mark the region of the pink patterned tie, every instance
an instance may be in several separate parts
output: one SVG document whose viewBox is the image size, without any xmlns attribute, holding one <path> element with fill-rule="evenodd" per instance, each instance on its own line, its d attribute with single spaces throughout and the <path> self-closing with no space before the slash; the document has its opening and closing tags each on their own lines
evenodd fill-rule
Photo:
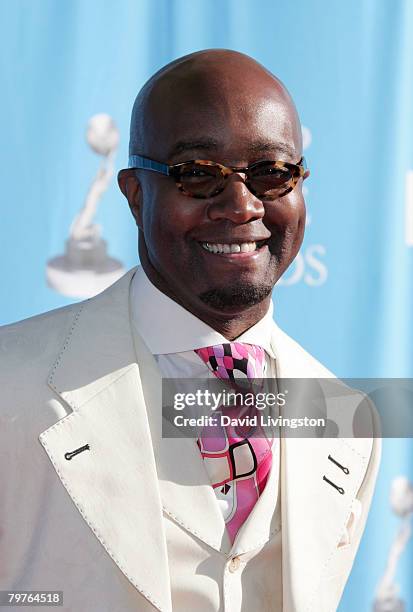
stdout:
<svg viewBox="0 0 413 612">
<path fill-rule="evenodd" d="M 272 449 L 273 439 L 267 438 L 260 426 L 249 438 L 239 427 L 217 425 L 213 427 L 204 427 L 197 442 L 217 498 L 224 513 L 224 519 L 232 543 L 239 530 L 248 517 L 264 488 L 272 463 Z M 232 342 L 194 350 L 217 378 L 228 380 L 236 388 L 236 380 L 241 378 L 250 381 L 264 377 L 265 365 L 265 352 L 260 346 L 237 342 Z M 224 412 L 233 418 L 239 415 L 240 408 L 232 407 L 229 411 L 226 407 Z"/>
</svg>

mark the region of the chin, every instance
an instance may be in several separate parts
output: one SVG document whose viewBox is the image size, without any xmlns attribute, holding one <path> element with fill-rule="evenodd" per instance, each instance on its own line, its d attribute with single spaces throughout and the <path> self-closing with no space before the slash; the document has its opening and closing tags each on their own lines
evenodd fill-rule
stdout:
<svg viewBox="0 0 413 612">
<path fill-rule="evenodd" d="M 273 284 L 267 284 L 253 285 L 249 283 L 244 283 L 240 282 L 230 286 L 213 288 L 199 294 L 199 299 L 205 304 L 216 310 L 223 311 L 227 311 L 240 308 L 248 308 L 257 305 L 267 298 L 271 293 L 273 288 Z"/>
</svg>

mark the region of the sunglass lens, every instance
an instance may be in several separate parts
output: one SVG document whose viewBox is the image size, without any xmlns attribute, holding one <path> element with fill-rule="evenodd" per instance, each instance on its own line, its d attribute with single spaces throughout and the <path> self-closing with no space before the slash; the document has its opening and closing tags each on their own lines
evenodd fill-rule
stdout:
<svg viewBox="0 0 413 612">
<path fill-rule="evenodd" d="M 251 187 L 257 195 L 265 195 L 268 197 L 277 197 L 289 187 L 293 178 L 293 172 L 285 166 L 281 168 L 271 163 L 267 164 L 263 164 L 251 170 L 249 178 L 249 183 Z"/>
<path fill-rule="evenodd" d="M 193 163 L 195 164 L 187 164 L 180 169 L 179 180 L 185 192 L 196 197 L 209 197 L 219 190 L 223 183 L 224 179 L 220 171 L 219 167 L 211 165 Z"/>
</svg>

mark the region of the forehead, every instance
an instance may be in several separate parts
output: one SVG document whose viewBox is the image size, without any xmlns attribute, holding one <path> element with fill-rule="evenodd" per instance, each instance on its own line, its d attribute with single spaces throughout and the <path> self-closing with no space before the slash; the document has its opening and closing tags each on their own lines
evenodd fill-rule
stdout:
<svg viewBox="0 0 413 612">
<path fill-rule="evenodd" d="M 298 157 L 301 149 L 300 127 L 294 105 L 283 87 L 268 75 L 253 75 L 248 78 L 240 78 L 243 76 L 210 72 L 187 74 L 163 80 L 154 87 L 147 101 L 145 116 L 145 154 L 159 160 L 173 163 L 187 158 L 191 150 L 209 152 L 218 161 L 245 161 L 261 155 L 273 155 L 286 160 Z"/>
</svg>

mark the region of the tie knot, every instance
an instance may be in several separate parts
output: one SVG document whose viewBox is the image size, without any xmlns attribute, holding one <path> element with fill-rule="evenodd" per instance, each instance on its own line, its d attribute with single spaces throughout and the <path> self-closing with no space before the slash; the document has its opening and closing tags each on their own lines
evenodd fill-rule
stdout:
<svg viewBox="0 0 413 612">
<path fill-rule="evenodd" d="M 197 354 L 214 374 L 216 376 L 221 379 L 231 380 L 238 379 L 247 379 L 251 381 L 258 378 L 263 378 L 265 374 L 265 352 L 263 348 L 259 346 L 235 341 L 201 348 L 194 350 Z"/>
</svg>

